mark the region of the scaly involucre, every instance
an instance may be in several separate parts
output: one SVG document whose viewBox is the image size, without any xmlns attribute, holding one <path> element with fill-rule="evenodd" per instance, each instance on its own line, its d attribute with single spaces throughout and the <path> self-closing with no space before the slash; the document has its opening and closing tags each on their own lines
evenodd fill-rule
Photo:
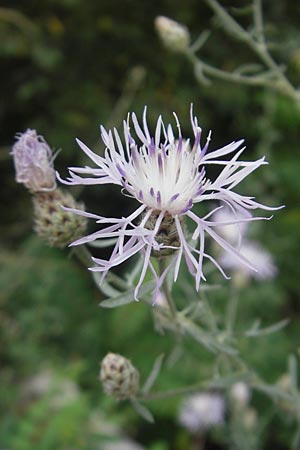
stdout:
<svg viewBox="0 0 300 450">
<path fill-rule="evenodd" d="M 116 238 L 116 242 L 109 260 L 93 258 L 95 265 L 91 270 L 102 273 L 101 283 L 110 269 L 122 263 L 137 253 L 143 252 L 143 263 L 135 291 L 135 299 L 149 267 L 155 279 L 154 301 L 170 268 L 174 269 L 173 278 L 177 279 L 182 258 L 184 258 L 190 273 L 194 276 L 197 290 L 205 277 L 203 270 L 203 260 L 208 259 L 218 268 L 225 278 L 228 278 L 220 265 L 205 249 L 205 236 L 211 237 L 226 251 L 253 270 L 253 265 L 216 231 L 216 227 L 266 218 L 262 217 L 252 217 L 250 211 L 260 208 L 267 210 L 277 209 L 268 207 L 256 202 L 253 197 L 238 194 L 233 190 L 237 185 L 260 166 L 266 164 L 264 157 L 256 161 L 244 161 L 238 160 L 245 148 L 241 146 L 244 140 L 234 141 L 219 149 L 208 152 L 208 147 L 211 136 L 210 132 L 203 148 L 200 143 L 201 129 L 191 107 L 191 121 L 194 138 L 193 142 L 183 139 L 178 118 L 174 113 L 178 135 L 175 136 L 171 125 L 165 126 L 161 117 L 158 118 L 154 135 L 148 129 L 145 107 L 141 126 L 133 112 L 123 124 L 123 142 L 116 128 L 108 131 L 101 125 L 101 136 L 106 148 L 104 156 L 97 155 L 82 142 L 77 140 L 81 148 L 97 167 L 69 167 L 70 176 L 63 182 L 70 185 L 79 184 L 89 185 L 114 184 L 120 186 L 139 202 L 138 208 L 127 217 L 117 218 L 108 218 L 74 209 L 73 212 L 96 220 L 102 229 L 72 243 L 72 245 L 86 244 L 97 239 Z M 205 217 L 200 217 L 192 211 L 193 205 L 204 201 L 221 202 L 221 206 L 215 207 Z M 232 211 L 234 220 L 218 222 L 209 219 L 223 205 Z M 164 272 L 158 274 L 150 256 L 163 257 L 168 254 L 172 254 Z M 221 165 L 221 171 L 214 181 L 206 178 L 206 169 L 208 165 Z M 186 216 L 195 224 L 189 239 L 184 222 Z M 132 121 L 137 139 L 132 136 L 130 129 L 130 117 Z"/>
</svg>

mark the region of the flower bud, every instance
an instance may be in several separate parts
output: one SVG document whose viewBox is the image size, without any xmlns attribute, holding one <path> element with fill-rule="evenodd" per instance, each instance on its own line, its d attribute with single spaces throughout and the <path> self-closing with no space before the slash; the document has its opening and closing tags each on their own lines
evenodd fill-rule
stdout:
<svg viewBox="0 0 300 450">
<path fill-rule="evenodd" d="M 121 400 L 127 399 L 135 396 L 139 389 L 139 374 L 137 370 L 128 359 L 118 354 L 112 353 L 108 353 L 102 361 L 101 365 L 100 378 L 102 383 L 103 389 L 106 394 L 114 396 L 116 399 Z"/>
<path fill-rule="evenodd" d="M 87 219 L 80 215 L 64 210 L 62 206 L 75 209 L 83 209 L 83 204 L 76 202 L 72 195 L 59 189 L 56 189 L 51 192 L 40 192 L 35 194 L 33 198 L 34 212 L 34 228 L 38 235 L 50 245 L 50 246 L 62 248 L 84 235 L 87 224 Z"/>
<path fill-rule="evenodd" d="M 181 52 L 187 49 L 189 45 L 190 41 L 190 37 L 189 30 L 183 25 L 166 17 L 162 16 L 158 16 L 155 20 L 155 27 L 161 40 L 166 47 L 170 50 L 177 52 Z"/>
<path fill-rule="evenodd" d="M 51 150 L 47 143 L 42 136 L 37 135 L 36 130 L 27 129 L 27 131 L 17 136 L 17 142 L 13 145 L 12 152 L 16 173 L 16 181 L 23 184 L 32 192 L 53 191 L 56 187 L 56 179 L 53 164 L 53 155 Z"/>
<path fill-rule="evenodd" d="M 230 393 L 230 397 L 232 401 L 234 406 L 238 409 L 242 409 L 246 408 L 249 403 L 251 394 L 250 395 L 250 390 L 248 386 L 245 382 L 241 381 L 240 382 L 236 382 L 231 388 Z"/>
</svg>

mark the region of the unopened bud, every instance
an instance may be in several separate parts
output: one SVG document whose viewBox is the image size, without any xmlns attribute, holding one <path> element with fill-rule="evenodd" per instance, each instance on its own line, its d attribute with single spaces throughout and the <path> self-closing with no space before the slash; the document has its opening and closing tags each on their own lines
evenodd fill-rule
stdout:
<svg viewBox="0 0 300 450">
<path fill-rule="evenodd" d="M 237 409 L 242 409 L 246 408 L 250 400 L 250 391 L 248 386 L 245 382 L 241 381 L 234 384 L 233 385 L 230 391 L 230 396 L 235 407 L 239 408 Z"/>
<path fill-rule="evenodd" d="M 47 143 L 42 136 L 38 135 L 35 130 L 27 129 L 27 131 L 18 135 L 16 143 L 13 145 L 12 152 L 16 173 L 16 180 L 18 183 L 22 183 L 32 192 L 48 192 L 54 190 L 56 187 L 56 179 L 53 164 L 53 155 L 51 150 Z"/>
<path fill-rule="evenodd" d="M 190 43 L 190 36 L 189 31 L 187 27 L 173 20 L 163 16 L 158 16 L 155 20 L 155 27 L 161 40 L 166 47 L 171 50 L 177 52 L 181 52 L 187 49 Z"/>
<path fill-rule="evenodd" d="M 118 354 L 108 353 L 102 361 L 101 365 L 100 378 L 102 383 L 103 389 L 106 394 L 114 396 L 116 399 L 121 400 L 127 399 L 135 396 L 139 389 L 139 374 L 137 370 L 128 359 Z"/>
<path fill-rule="evenodd" d="M 51 246 L 62 248 L 84 235 L 87 224 L 87 219 L 80 215 L 64 210 L 62 207 L 77 209 L 83 209 L 83 204 L 76 202 L 72 195 L 59 189 L 55 189 L 54 191 L 48 192 L 40 192 L 35 194 L 33 198 L 34 212 L 34 227 L 37 234 Z"/>
</svg>

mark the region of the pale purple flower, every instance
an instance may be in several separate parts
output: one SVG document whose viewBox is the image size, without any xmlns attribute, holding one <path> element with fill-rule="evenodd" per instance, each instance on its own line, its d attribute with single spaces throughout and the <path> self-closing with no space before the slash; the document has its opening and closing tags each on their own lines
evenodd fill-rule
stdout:
<svg viewBox="0 0 300 450">
<path fill-rule="evenodd" d="M 251 270 L 248 266 L 240 264 L 238 260 L 227 253 L 223 252 L 220 258 L 220 262 L 224 268 L 234 271 L 246 279 L 254 278 L 261 281 L 274 278 L 278 271 L 273 261 L 272 255 L 261 246 L 258 242 L 252 241 L 244 240 L 239 247 L 239 251 L 247 260 L 251 262 L 256 269 L 256 271 Z"/>
<path fill-rule="evenodd" d="M 233 245 L 236 244 L 240 245 L 243 237 L 244 237 L 248 227 L 248 223 L 244 221 L 233 224 L 225 225 L 221 225 L 216 227 L 216 231 L 227 241 Z M 219 209 L 214 213 L 212 218 L 216 222 L 222 223 L 226 223 L 238 219 L 242 219 L 251 217 L 251 214 L 247 211 L 233 211 L 228 207 L 224 207 Z"/>
<path fill-rule="evenodd" d="M 36 134 L 36 130 L 27 129 L 27 131 L 18 135 L 17 136 L 17 140 L 13 146 L 12 151 L 16 174 L 16 181 L 25 185 L 31 192 L 38 192 L 51 191 L 56 188 L 56 178 L 53 163 L 54 158 L 51 150 L 47 143 L 42 136 Z"/>
<path fill-rule="evenodd" d="M 215 393 L 204 392 L 204 393 L 195 394 L 185 399 L 180 408 L 178 418 L 179 423 L 192 433 L 202 432 L 207 430 L 212 427 L 224 424 L 225 406 L 224 398 L 220 395 Z"/>
<path fill-rule="evenodd" d="M 78 245 L 105 238 L 118 238 L 109 260 L 92 258 L 96 265 L 90 270 L 102 273 L 102 281 L 110 269 L 120 264 L 136 254 L 143 252 L 143 264 L 135 292 L 135 300 L 148 268 L 152 271 L 156 284 L 154 295 L 155 300 L 164 279 L 171 266 L 174 271 L 173 277 L 176 282 L 182 258 L 186 262 L 189 272 L 194 276 L 197 290 L 201 279 L 205 280 L 203 269 L 203 260 L 208 259 L 227 277 L 218 262 L 205 250 L 205 237 L 209 236 L 241 263 L 254 270 L 253 265 L 216 231 L 216 227 L 223 225 L 238 224 L 259 219 L 251 216 L 250 211 L 260 208 L 268 210 L 277 209 L 264 206 L 256 202 L 253 197 L 241 195 L 235 192 L 234 188 L 257 168 L 266 163 L 264 158 L 250 162 L 238 160 L 245 147 L 240 148 L 244 140 L 234 141 L 223 147 L 208 153 L 208 147 L 211 136 L 210 132 L 203 148 L 200 143 L 201 130 L 191 108 L 191 121 L 194 138 L 193 142 L 183 139 L 178 119 L 176 114 L 176 137 L 170 124 L 166 128 L 160 115 L 153 135 L 148 128 L 145 108 L 141 127 L 135 114 L 129 115 L 123 126 L 123 143 L 117 129 L 107 131 L 101 125 L 101 136 L 106 148 L 104 156 L 97 155 L 78 139 L 78 144 L 97 167 L 69 167 L 70 177 L 63 183 L 92 185 L 111 184 L 118 185 L 139 202 L 139 206 L 127 217 L 117 218 L 108 218 L 76 210 L 71 211 L 96 220 L 104 228 L 72 243 Z M 199 217 L 192 209 L 194 204 L 207 201 L 218 201 L 233 212 L 234 218 L 223 222 L 211 220 L 211 216 L 223 206 L 216 208 L 203 217 Z M 171 260 L 163 274 L 157 274 L 151 256 L 162 256 L 169 252 L 173 252 Z M 222 169 L 216 179 L 211 180 L 206 177 L 206 168 L 210 165 L 218 165 Z M 195 225 L 190 237 L 187 233 L 184 223 L 185 217 Z M 130 127 L 131 118 L 137 139 L 132 135 Z M 164 240 L 162 234 L 167 232 L 171 235 Z"/>
</svg>

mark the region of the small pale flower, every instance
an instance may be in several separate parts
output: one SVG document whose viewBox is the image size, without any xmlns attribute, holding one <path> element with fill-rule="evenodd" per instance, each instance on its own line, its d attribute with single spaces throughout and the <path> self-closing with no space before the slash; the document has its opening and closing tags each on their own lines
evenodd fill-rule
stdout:
<svg viewBox="0 0 300 450">
<path fill-rule="evenodd" d="M 187 49 L 190 43 L 190 36 L 189 31 L 187 27 L 167 17 L 162 16 L 158 16 L 155 20 L 155 27 L 162 42 L 168 49 L 177 52 L 181 52 Z"/>
<path fill-rule="evenodd" d="M 51 150 L 47 143 L 42 136 L 38 135 L 35 130 L 27 129 L 27 131 L 18 135 L 17 140 L 12 149 L 12 153 L 16 172 L 16 181 L 23 184 L 32 192 L 53 191 L 56 187 L 56 178 L 53 163 L 54 158 Z"/>
<path fill-rule="evenodd" d="M 239 249 L 240 254 L 244 256 L 256 269 L 256 271 L 251 270 L 249 266 L 241 265 L 237 259 L 228 253 L 223 252 L 220 258 L 220 262 L 223 267 L 232 271 L 241 276 L 246 280 L 253 278 L 261 281 L 274 278 L 277 273 L 277 268 L 274 264 L 272 255 L 260 246 L 260 244 L 254 241 L 250 241 L 244 240 L 240 246 Z"/>
<path fill-rule="evenodd" d="M 268 210 L 273 209 L 256 202 L 253 197 L 241 195 L 234 191 L 235 187 L 255 170 L 266 163 L 264 158 L 251 162 L 238 160 L 245 148 L 240 148 L 244 140 L 234 141 L 224 147 L 208 152 L 208 147 L 211 136 L 210 132 L 204 146 L 200 146 L 201 130 L 191 108 L 191 121 L 194 138 L 193 142 L 182 138 L 179 120 L 175 114 L 177 132 L 175 136 L 171 125 L 165 126 L 160 116 L 153 134 L 148 129 L 145 107 L 142 128 L 135 114 L 130 114 L 137 140 L 132 134 L 130 126 L 130 115 L 123 125 L 123 143 L 117 129 L 107 131 L 101 126 L 101 135 L 106 148 L 104 156 L 96 154 L 80 141 L 77 141 L 82 150 L 87 154 L 97 167 L 69 167 L 70 177 L 63 183 L 94 185 L 113 184 L 118 185 L 140 204 L 128 217 L 116 218 L 108 218 L 74 209 L 73 212 L 96 220 L 102 229 L 72 243 L 78 245 L 105 238 L 118 238 L 109 260 L 93 258 L 95 265 L 91 270 L 102 273 L 101 283 L 109 270 L 127 260 L 134 255 L 143 253 L 143 264 L 135 291 L 135 300 L 148 268 L 152 272 L 155 282 L 154 301 L 170 268 L 173 268 L 173 280 L 177 280 L 182 259 L 186 262 L 189 272 L 194 276 L 197 290 L 201 280 L 206 280 L 203 270 L 203 261 L 207 259 L 213 263 L 226 279 L 227 277 L 219 263 L 207 252 L 205 244 L 206 235 L 213 239 L 220 247 L 247 267 L 254 270 L 255 261 L 251 262 L 218 232 L 219 227 L 239 224 L 264 218 L 251 216 L 250 211 L 260 208 Z M 207 215 L 200 217 L 192 211 L 194 204 L 207 201 L 220 202 L 221 206 L 213 209 Z M 165 257 L 170 254 L 170 261 L 163 273 L 158 274 L 150 257 Z M 229 208 L 234 213 L 230 220 L 217 221 L 211 220 L 211 216 L 223 207 Z M 213 181 L 206 177 L 206 170 L 209 165 L 221 166 L 220 173 Z M 193 227 L 190 236 L 186 224 L 187 217 Z"/>
<path fill-rule="evenodd" d="M 200 393 L 189 397 L 182 404 L 179 411 L 178 421 L 183 426 L 191 433 L 203 432 L 213 427 L 224 424 L 225 404 L 224 399 L 221 395 L 214 393 Z"/>
</svg>

